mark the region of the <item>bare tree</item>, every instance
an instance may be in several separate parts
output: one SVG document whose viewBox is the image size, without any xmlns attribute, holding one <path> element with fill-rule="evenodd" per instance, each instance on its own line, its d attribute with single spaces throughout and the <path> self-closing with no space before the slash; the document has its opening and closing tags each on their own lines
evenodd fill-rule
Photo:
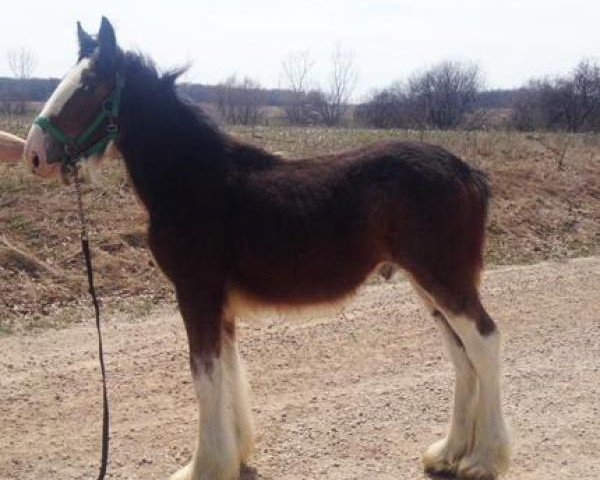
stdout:
<svg viewBox="0 0 600 480">
<path fill-rule="evenodd" d="M 12 105 L 10 109 L 13 113 L 22 114 L 26 113 L 26 81 L 31 77 L 37 63 L 36 59 L 32 52 L 24 47 L 13 49 L 7 51 L 7 59 L 9 68 L 18 82 L 17 93 L 18 97 L 15 105 Z"/>
<path fill-rule="evenodd" d="M 264 117 L 265 111 L 261 97 L 261 88 L 260 84 L 251 78 L 245 77 L 239 82 L 236 76 L 232 75 L 217 86 L 217 107 L 220 114 L 224 121 L 230 124 L 239 125 L 257 125 Z"/>
<path fill-rule="evenodd" d="M 416 117 L 413 106 L 408 97 L 408 93 L 406 83 L 399 81 L 384 89 L 373 91 L 365 102 L 356 107 L 354 117 L 358 123 L 368 127 L 381 128 L 413 128 L 417 126 Z"/>
<path fill-rule="evenodd" d="M 420 114 L 420 127 L 431 127 L 445 130 L 457 127 L 463 119 L 464 115 L 471 110 L 478 93 L 481 89 L 483 84 L 482 75 L 479 67 L 475 64 L 456 62 L 444 61 L 421 73 L 413 75 L 408 81 L 408 96 L 414 107 L 414 111 Z"/>
<path fill-rule="evenodd" d="M 30 78 L 37 64 L 37 61 L 33 53 L 24 47 L 8 50 L 7 54 L 8 64 L 13 76 L 18 79 L 23 80 Z"/>
<path fill-rule="evenodd" d="M 511 122 L 514 127 L 520 130 L 546 130 L 576 132 L 589 131 L 600 132 L 600 64 L 583 59 L 569 75 L 553 78 L 547 78 L 532 80 L 521 91 L 518 99 L 513 106 Z"/>
<path fill-rule="evenodd" d="M 401 103 L 395 94 L 389 89 L 382 89 L 371 93 L 367 101 L 359 105 L 354 112 L 354 116 L 358 123 L 367 127 L 382 128 L 382 129 L 395 127 L 397 123 L 397 114 L 400 110 Z"/>
<path fill-rule="evenodd" d="M 588 130 L 598 130 L 600 127 L 600 66 L 588 60 L 582 60 L 576 67 L 569 78 L 563 82 L 564 100 L 564 112 L 567 130 L 574 132 Z"/>
<path fill-rule="evenodd" d="M 477 65 L 446 61 L 433 66 L 427 70 L 413 74 L 408 81 L 396 83 L 386 89 L 375 92 L 368 101 L 356 108 L 356 119 L 365 125 L 380 128 L 414 128 L 422 130 L 429 128 L 448 129 L 462 127 L 476 128 L 479 123 L 473 112 L 475 100 L 482 87 L 481 73 Z"/>
<path fill-rule="evenodd" d="M 532 131 L 537 129 L 546 128 L 545 112 L 541 109 L 543 92 L 548 89 L 552 88 L 550 84 L 547 80 L 531 80 L 528 84 L 520 89 L 517 98 L 512 106 L 509 124 L 514 128 L 520 131 Z"/>
<path fill-rule="evenodd" d="M 353 92 L 356 83 L 357 73 L 352 52 L 345 50 L 338 44 L 335 49 L 331 58 L 331 69 L 327 91 L 315 91 L 310 95 L 312 105 L 319 114 L 323 123 L 329 126 L 335 126 L 340 124 L 344 115 L 348 108 L 348 104 Z"/>
<path fill-rule="evenodd" d="M 304 49 L 303 51 L 291 52 L 282 60 L 282 73 L 287 86 L 292 92 L 305 92 L 308 79 L 308 76 L 314 65 L 314 60 L 311 58 L 310 51 Z"/>
<path fill-rule="evenodd" d="M 311 109 L 306 100 L 306 90 L 308 81 L 308 77 L 314 65 L 314 61 L 311 57 L 309 50 L 290 52 L 282 61 L 282 76 L 286 87 L 290 90 L 292 94 L 285 109 L 289 122 L 293 125 L 304 125 L 312 123 Z"/>
</svg>

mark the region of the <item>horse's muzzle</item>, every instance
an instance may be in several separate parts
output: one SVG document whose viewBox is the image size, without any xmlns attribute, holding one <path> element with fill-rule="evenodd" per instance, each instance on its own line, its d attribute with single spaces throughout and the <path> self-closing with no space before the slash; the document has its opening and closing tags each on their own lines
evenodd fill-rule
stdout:
<svg viewBox="0 0 600 480">
<path fill-rule="evenodd" d="M 24 158 L 30 170 L 35 174 L 42 177 L 57 177 L 60 173 L 60 161 L 51 159 L 55 158 L 58 159 L 59 147 L 53 139 L 48 137 L 42 129 L 35 124 L 31 128 L 27 137 L 24 152 Z"/>
</svg>

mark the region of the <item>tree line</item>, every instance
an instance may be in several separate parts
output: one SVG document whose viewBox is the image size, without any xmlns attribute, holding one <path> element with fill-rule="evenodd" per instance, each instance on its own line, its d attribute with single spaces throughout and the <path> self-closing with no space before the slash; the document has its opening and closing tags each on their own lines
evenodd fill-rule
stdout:
<svg viewBox="0 0 600 480">
<path fill-rule="evenodd" d="M 325 85 L 320 85 L 311 77 L 315 63 L 308 51 L 292 52 L 281 60 L 281 86 L 277 89 L 265 89 L 254 79 L 232 75 L 216 85 L 178 84 L 179 91 L 194 102 L 214 105 L 214 109 L 223 122 L 232 124 L 253 125 L 269 122 L 269 107 L 279 107 L 289 125 L 307 126 L 312 125 L 339 126 L 347 124 L 376 128 L 437 129 L 487 129 L 499 126 L 524 131 L 542 130 L 574 132 L 600 132 L 600 63 L 590 60 L 581 60 L 573 70 L 561 76 L 534 78 L 521 88 L 510 90 L 486 90 L 483 72 L 477 64 L 467 62 L 445 61 L 412 73 L 384 88 L 373 90 L 363 101 L 351 103 L 357 75 L 353 54 L 338 44 L 330 57 L 329 72 Z M 34 56 L 24 48 L 7 51 L 7 61 L 13 78 L 0 77 L 0 112 L 16 114 L 25 113 L 28 102 L 41 102 L 46 100 L 59 83 L 58 79 L 33 78 L 32 74 L 37 62 Z"/>
<path fill-rule="evenodd" d="M 356 109 L 356 118 L 361 124 L 378 128 L 404 128 L 425 129 L 432 128 L 445 130 L 458 128 L 467 121 L 467 115 L 473 112 L 478 94 L 482 91 L 483 83 L 481 71 L 477 65 L 464 63 L 444 61 L 424 71 L 412 75 L 405 81 L 399 81 L 386 88 L 373 92 L 369 99 Z"/>
<path fill-rule="evenodd" d="M 512 121 L 515 128 L 526 131 L 541 130 L 576 132 L 600 132 L 600 64 L 589 60 L 581 60 L 569 75 L 532 80 L 523 90 L 521 95 L 514 104 L 512 110 Z"/>
<path fill-rule="evenodd" d="M 534 79 L 520 88 L 509 90 L 486 90 L 483 72 L 477 64 L 466 62 L 444 61 L 409 75 L 407 79 L 394 82 L 388 87 L 372 91 L 365 100 L 356 104 L 350 104 L 357 74 L 352 55 L 338 46 L 332 55 L 330 73 L 327 83 L 323 88 L 311 81 L 310 76 L 314 63 L 307 51 L 289 54 L 281 63 L 282 88 L 277 91 L 286 93 L 278 96 L 277 106 L 282 107 L 288 124 L 301 126 L 314 125 L 337 126 L 349 124 L 375 128 L 440 129 L 438 130 L 507 128 L 522 131 L 541 130 L 575 132 L 600 132 L 600 64 L 591 60 L 581 60 L 572 71 L 564 75 Z M 259 92 L 265 92 L 258 82 L 246 77 L 240 81 L 233 75 L 216 87 L 216 102 L 220 116 L 228 123 L 250 125 L 264 122 L 267 116 L 266 106 L 275 104 L 261 101 Z"/>
<path fill-rule="evenodd" d="M 315 83 L 310 77 L 314 63 L 308 51 L 290 53 L 281 63 L 282 91 L 288 93 L 279 98 L 284 101 L 277 106 L 282 106 L 289 125 L 315 125 L 338 126 L 342 124 L 350 108 L 350 101 L 356 79 L 356 72 L 353 55 L 337 44 L 332 54 L 329 77 L 326 85 L 322 87 Z M 267 116 L 266 104 L 260 101 L 258 92 L 263 91 L 257 81 L 247 77 L 240 79 L 233 75 L 216 86 L 216 104 L 220 117 L 229 124 L 253 125 L 263 122 Z"/>
<path fill-rule="evenodd" d="M 600 132 L 600 65 L 594 61 L 582 59 L 572 71 L 564 75 L 530 80 L 524 87 L 510 91 L 483 91 L 482 73 L 476 65 L 458 62 L 442 62 L 426 70 L 414 74 L 406 81 L 396 83 L 387 88 L 372 93 L 368 99 L 357 107 L 355 114 L 358 121 L 364 125 L 377 128 L 452 129 L 489 128 L 499 123 L 490 118 L 490 113 L 494 108 L 505 107 L 510 113 L 502 120 L 501 126 L 522 131 L 540 130 L 574 132 Z"/>
</svg>

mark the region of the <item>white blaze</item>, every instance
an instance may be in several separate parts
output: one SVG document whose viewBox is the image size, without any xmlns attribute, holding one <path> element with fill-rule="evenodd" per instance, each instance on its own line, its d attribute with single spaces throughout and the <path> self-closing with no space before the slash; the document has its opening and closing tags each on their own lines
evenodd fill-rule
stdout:
<svg viewBox="0 0 600 480">
<path fill-rule="evenodd" d="M 80 61 L 67 75 L 60 83 L 49 99 L 46 103 L 40 115 L 46 117 L 59 114 L 68 100 L 73 94 L 74 92 L 81 84 L 82 73 L 89 67 L 90 59 L 86 58 Z"/>
<path fill-rule="evenodd" d="M 34 173 L 40 176 L 49 177 L 58 175 L 60 171 L 60 165 L 56 163 L 49 164 L 47 160 L 47 150 L 50 140 L 48 136 L 39 126 L 34 124 L 29 131 L 26 141 L 24 152 L 25 159 Z M 62 110 L 75 91 L 81 84 L 82 74 L 89 66 L 90 60 L 86 58 L 80 61 L 67 75 L 61 82 L 44 106 L 39 116 L 48 117 L 58 115 Z"/>
</svg>

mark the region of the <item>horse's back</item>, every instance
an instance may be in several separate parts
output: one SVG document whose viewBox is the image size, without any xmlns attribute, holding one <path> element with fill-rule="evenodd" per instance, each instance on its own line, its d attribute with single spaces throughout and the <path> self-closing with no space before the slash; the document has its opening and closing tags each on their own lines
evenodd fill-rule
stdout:
<svg viewBox="0 0 600 480">
<path fill-rule="evenodd" d="M 257 170 L 246 169 L 231 187 L 227 223 L 228 237 L 231 242 L 231 267 L 241 286 L 272 296 L 275 291 L 292 302 L 295 295 L 304 301 L 313 291 L 333 297 L 343 294 L 360 283 L 379 262 L 428 253 L 441 241 L 448 241 L 457 236 L 458 224 L 448 224 L 448 218 L 458 218 L 468 213 L 468 205 L 458 197 L 468 195 L 469 178 L 475 172 L 465 163 L 442 148 L 429 145 L 400 142 L 384 142 L 335 154 L 291 161 L 276 161 L 269 165 L 262 162 Z"/>
</svg>

